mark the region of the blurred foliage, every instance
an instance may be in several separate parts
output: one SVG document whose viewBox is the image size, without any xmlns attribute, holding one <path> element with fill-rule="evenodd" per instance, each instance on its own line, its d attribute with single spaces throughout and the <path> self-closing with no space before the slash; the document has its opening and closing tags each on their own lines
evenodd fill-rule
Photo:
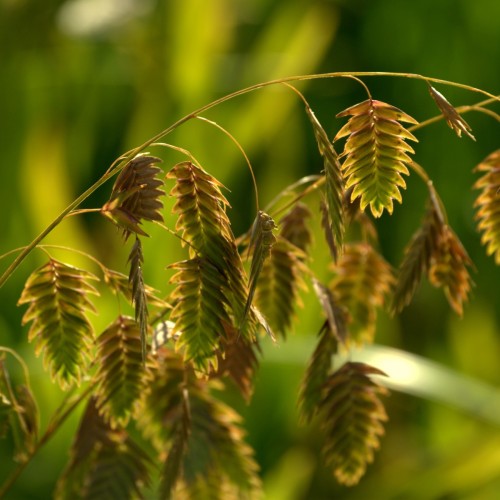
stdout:
<svg viewBox="0 0 500 500">
<path fill-rule="evenodd" d="M 199 106 L 243 86 L 283 76 L 324 71 L 407 71 L 464 83 L 496 93 L 498 89 L 500 3 L 487 0 L 297 0 L 182 0 L 0 0 L 0 201 L 1 227 L 0 254 L 26 244 L 120 155 Z M 244 414 L 251 444 L 255 447 L 268 499 L 401 498 L 493 499 L 500 488 L 500 431 L 499 426 L 446 404 L 394 393 L 387 404 L 390 420 L 381 450 L 365 479 L 354 490 L 339 489 L 319 455 L 321 437 L 312 426 L 298 426 L 296 402 L 299 382 L 318 327 L 319 308 L 310 292 L 286 346 L 266 348 L 253 400 L 247 408 L 235 395 L 225 396 Z M 497 291 L 500 271 L 482 249 L 473 218 L 472 168 L 498 146 L 498 129 L 486 115 L 470 114 L 466 117 L 478 141 L 460 140 L 441 122 L 419 130 L 415 156 L 429 173 L 446 206 L 451 225 L 460 236 L 478 270 L 474 295 L 461 320 L 455 319 L 441 294 L 425 285 L 399 319 L 378 318 L 378 342 L 414 352 L 494 385 L 500 384 L 500 295 Z M 312 131 L 298 99 L 289 89 L 273 87 L 247 95 L 210 111 L 207 117 L 230 130 L 249 154 L 257 176 L 261 205 L 265 205 L 276 193 L 302 175 L 318 172 L 322 167 Z M 219 130 L 194 120 L 167 137 L 169 142 L 190 150 L 231 191 L 227 192 L 235 234 L 246 231 L 254 217 L 250 178 L 241 154 Z M 22 312 L 14 307 L 26 278 L 44 256 L 35 251 L 0 291 L 0 344 L 13 346 L 29 364 L 41 414 L 42 429 L 63 395 L 49 381 L 20 327 Z M 65 220 L 45 242 L 80 248 L 98 256 L 109 268 L 125 270 L 127 258 L 118 234 L 105 219 L 90 214 Z M 63 469 L 78 419 L 72 418 L 30 465 L 11 493 L 12 498 L 34 499 L 49 498 L 56 479 Z M 390 263 L 399 264 L 403 248 L 424 214 L 425 188 L 414 174 L 393 214 L 377 221 L 383 253 Z M 334 114 L 365 98 L 361 86 L 345 78 L 300 84 L 318 118 L 332 138 L 341 126 Z M 420 121 L 437 114 L 423 83 L 401 79 L 374 78 L 366 80 L 374 97 L 395 105 Z M 169 276 L 162 265 L 179 257 L 171 236 L 151 227 L 156 242 L 144 241 L 145 269 L 146 282 L 165 292 Z M 99 332 L 115 317 L 116 298 L 103 296 L 100 315 L 92 319 Z M 448 88 L 446 96 L 454 105 L 471 104 L 480 99 L 459 89 Z M 87 207 L 101 206 L 109 197 L 110 186 L 103 187 L 86 202 Z M 183 158 L 178 152 L 156 149 L 169 167 Z M 0 482 L 13 467 L 3 459 L 6 442 L 0 442 Z M 89 262 L 77 254 L 70 254 L 72 264 L 89 268 Z M 319 275 L 329 258 L 326 251 L 314 264 Z M 303 348 L 304 333 L 309 334 L 308 349 Z M 11 257 L 0 261 L 2 271 Z M 167 206 L 166 223 L 173 221 Z"/>
</svg>

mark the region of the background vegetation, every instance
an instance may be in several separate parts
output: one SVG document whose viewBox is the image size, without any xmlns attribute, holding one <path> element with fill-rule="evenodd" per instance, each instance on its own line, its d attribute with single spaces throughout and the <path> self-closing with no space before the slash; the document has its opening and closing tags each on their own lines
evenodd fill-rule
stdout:
<svg viewBox="0 0 500 500">
<path fill-rule="evenodd" d="M 497 93 L 500 4 L 486 0 L 423 0 L 416 2 L 401 0 L 307 0 L 291 2 L 284 0 L 184 0 L 180 2 L 155 0 L 0 0 L 0 230 L 0 254 L 27 243 L 118 157 L 193 109 L 233 90 L 276 77 L 323 71 L 407 71 L 465 83 Z M 318 328 L 319 307 L 311 293 L 286 344 L 266 346 L 253 400 L 247 407 L 236 394 L 227 396 L 245 417 L 250 442 L 261 465 L 267 499 L 333 498 L 492 498 L 500 488 L 499 366 L 500 352 L 500 271 L 482 249 L 473 216 L 473 167 L 498 146 L 498 128 L 490 117 L 472 113 L 466 117 L 478 142 L 458 138 L 441 122 L 421 130 L 415 158 L 428 170 L 447 208 L 451 226 L 457 231 L 477 268 L 475 290 L 462 320 L 454 316 L 440 292 L 423 285 L 413 305 L 396 320 L 381 316 L 376 341 L 417 354 L 439 364 L 411 364 L 416 360 L 398 357 L 389 374 L 402 389 L 386 401 L 390 422 L 380 453 L 359 486 L 351 491 L 337 486 L 318 454 L 321 438 L 312 426 L 297 425 L 297 389 Z M 296 96 L 286 88 L 272 88 L 256 92 L 212 110 L 207 116 L 229 129 L 248 152 L 255 167 L 263 205 L 291 181 L 323 168 L 308 121 Z M 254 218 L 255 206 L 250 194 L 250 178 L 240 154 L 225 135 L 201 122 L 190 123 L 176 131 L 168 141 L 191 150 L 205 167 L 229 188 L 234 233 L 244 232 Z M 23 311 L 14 307 L 26 277 L 45 257 L 35 252 L 0 291 L 0 345 L 13 345 L 30 365 L 33 387 L 42 410 L 42 429 L 63 393 L 50 382 L 19 324 Z M 67 220 L 46 241 L 89 250 L 115 269 L 125 269 L 127 257 L 118 233 L 102 218 L 92 214 Z M 76 414 L 34 460 L 11 493 L 13 498 L 47 498 L 66 461 L 68 448 L 77 424 Z M 408 181 L 403 204 L 377 221 L 383 252 L 389 262 L 399 264 L 403 248 L 422 218 L 426 189 L 414 174 Z M 360 86 L 349 80 L 328 80 L 299 85 L 331 137 L 342 126 L 335 113 L 365 98 Z M 399 107 L 420 121 L 437 114 L 423 83 L 401 79 L 374 78 L 367 81 L 374 97 Z M 158 264 L 144 268 L 148 283 L 165 291 L 169 276 L 162 263 L 176 259 L 171 237 L 151 230 L 156 244 L 144 243 L 147 260 Z M 447 89 L 446 95 L 455 105 L 475 103 L 478 97 L 459 89 Z M 96 330 L 101 330 L 114 318 L 116 299 L 108 297 L 110 308 L 95 318 Z M 13 466 L 5 457 L 6 441 L 0 441 L 0 482 Z M 101 206 L 109 196 L 110 185 L 95 194 L 86 206 Z M 162 156 L 168 167 L 184 158 L 167 151 Z M 315 271 L 326 269 L 327 255 L 319 256 Z M 71 263 L 87 267 L 89 263 L 72 254 Z"/>
</svg>

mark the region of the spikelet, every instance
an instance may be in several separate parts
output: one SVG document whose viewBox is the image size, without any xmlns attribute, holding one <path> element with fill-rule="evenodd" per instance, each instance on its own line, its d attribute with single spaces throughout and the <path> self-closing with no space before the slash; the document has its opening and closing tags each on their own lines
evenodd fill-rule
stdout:
<svg viewBox="0 0 500 500">
<path fill-rule="evenodd" d="M 184 363 L 181 356 L 166 348 L 161 348 L 152 364 L 151 374 L 139 416 L 139 424 L 146 437 L 150 438 L 164 463 L 161 471 L 160 498 L 224 498 L 221 486 L 229 482 L 236 498 L 253 498 L 260 490 L 261 486 L 257 473 L 258 467 L 253 457 L 253 452 L 244 440 L 244 433 L 241 427 L 241 418 L 231 408 L 216 400 L 209 390 L 217 385 L 196 376 L 191 365 Z"/>
<path fill-rule="evenodd" d="M 437 249 L 440 243 L 440 237 L 444 223 L 438 205 L 433 203 L 431 198 L 428 204 L 428 208 L 421 224 L 405 248 L 403 259 L 398 271 L 396 284 L 392 301 L 391 310 L 393 314 L 401 312 L 411 301 L 421 281 L 423 276 L 427 276 L 430 268 L 432 255 L 436 254 Z"/>
<path fill-rule="evenodd" d="M 160 168 L 155 165 L 162 160 L 151 156 L 138 155 L 125 166 L 118 176 L 114 184 L 110 199 L 101 209 L 101 213 L 121 228 L 125 239 L 129 237 L 131 233 L 138 235 L 147 236 L 146 232 L 140 227 L 143 221 L 163 221 L 162 210 L 163 204 L 160 198 L 165 194 L 161 188 L 164 182 L 158 176 L 161 172 Z"/>
<path fill-rule="evenodd" d="M 450 305 L 458 315 L 463 315 L 463 304 L 467 301 L 472 285 L 471 277 L 468 271 L 468 267 L 472 266 L 472 262 L 460 241 L 450 227 L 446 225 L 443 228 L 436 251 L 432 254 L 429 271 L 429 281 L 435 286 L 443 289 Z"/>
<path fill-rule="evenodd" d="M 387 390 L 372 380 L 371 375 L 386 375 L 381 371 L 364 363 L 354 362 L 347 362 L 330 376 L 325 383 L 323 399 L 320 403 L 320 417 L 322 427 L 325 433 L 323 451 L 327 462 L 333 469 L 333 473 L 340 483 L 350 487 L 357 484 L 366 471 L 367 465 L 373 461 L 375 451 L 379 446 L 380 436 L 384 434 L 383 422 L 388 419 L 380 397 L 387 394 Z"/>
<path fill-rule="evenodd" d="M 97 354 L 98 370 L 96 379 L 97 387 L 97 397 L 96 406 L 110 424 L 114 427 L 123 426 L 127 424 L 135 402 L 139 397 L 143 388 L 143 372 L 140 328 L 134 319 L 126 316 L 119 316 L 112 324 L 107 327 L 97 340 L 98 350 Z"/>
<path fill-rule="evenodd" d="M 306 111 L 313 127 L 319 151 L 324 161 L 324 170 L 326 181 L 326 192 L 328 229 L 332 235 L 330 247 L 332 251 L 332 256 L 335 262 L 342 251 L 345 227 L 345 219 L 343 202 L 344 192 L 344 180 L 338 155 L 334 148 L 333 144 L 328 137 L 324 129 L 309 106 L 306 106 Z"/>
<path fill-rule="evenodd" d="M 398 122 L 400 121 L 416 124 L 416 120 L 394 106 L 370 98 L 339 113 L 337 117 L 351 116 L 347 124 L 343 126 L 335 136 L 334 141 L 348 136 L 342 155 L 345 159 L 341 165 L 346 184 L 346 189 L 353 188 L 350 201 L 360 198 L 360 205 L 362 212 L 369 204 L 373 217 L 380 217 L 384 210 L 393 213 L 393 200 L 402 201 L 400 188 L 404 189 L 406 185 L 402 175 L 409 175 L 408 164 L 412 161 L 407 153 L 414 153 L 413 149 L 407 144 L 405 140 L 418 140 Z"/>
<path fill-rule="evenodd" d="M 464 133 L 475 141 L 475 137 L 471 134 L 471 127 L 444 96 L 429 84 L 428 85 L 429 93 L 440 110 L 448 125 L 460 138 L 462 133 Z"/>
<path fill-rule="evenodd" d="M 137 235 L 128 259 L 130 265 L 129 278 L 129 282 L 131 290 L 132 300 L 135 311 L 135 319 L 139 327 L 140 334 L 141 348 L 143 362 L 145 363 L 147 348 L 148 314 L 147 299 L 148 295 L 145 287 L 142 269 L 142 265 L 144 260 L 142 249 L 142 243 Z"/>
<path fill-rule="evenodd" d="M 23 324 L 31 322 L 28 341 L 36 340 L 36 355 L 43 353 L 45 367 L 49 367 L 53 379 L 57 380 L 62 388 L 66 389 L 74 382 L 79 383 L 81 376 L 85 369 L 93 334 L 93 328 L 87 317 L 87 311 L 96 311 L 89 298 L 90 294 L 98 295 L 97 291 L 89 282 L 97 279 L 93 274 L 50 258 L 48 263 L 33 272 L 28 279 L 17 305 L 30 304 L 23 317 Z"/>
<path fill-rule="evenodd" d="M 300 390 L 299 399 L 300 410 L 301 416 L 304 421 L 310 421 L 318 412 L 320 403 L 323 398 L 323 391 L 325 383 L 329 376 L 332 366 L 332 356 L 338 352 L 338 340 L 329 328 L 327 323 L 325 323 L 319 334 L 319 340 L 313 353 L 308 363 L 306 371 L 303 378 Z"/>
<path fill-rule="evenodd" d="M 472 286 L 472 282 L 468 269 L 473 263 L 456 235 L 446 222 L 444 210 L 431 183 L 429 187 L 430 196 L 427 211 L 421 226 L 412 237 L 405 250 L 404 258 L 399 270 L 391 308 L 393 313 L 400 312 L 405 306 L 409 304 L 424 274 L 426 275 L 430 283 L 437 287 L 442 288 L 450 305 L 460 316 L 463 312 L 463 304 L 467 299 Z"/>
<path fill-rule="evenodd" d="M 476 211 L 477 229 L 482 234 L 481 239 L 482 244 L 486 246 L 486 251 L 488 255 L 494 255 L 496 264 L 500 266 L 500 149 L 491 154 L 475 168 L 475 172 L 480 172 L 484 174 L 474 183 L 474 188 L 481 191 L 475 202 Z"/>
<path fill-rule="evenodd" d="M 71 500 L 78 498 L 97 500 L 137 498 L 142 498 L 142 487 L 148 485 L 150 481 L 150 475 L 151 459 L 130 437 L 124 429 L 120 428 L 113 429 L 105 420 L 97 409 L 95 399 L 91 397 L 81 420 L 80 425 L 70 451 L 70 460 L 58 481 L 55 494 L 56 500 Z"/>
<path fill-rule="evenodd" d="M 349 340 L 355 344 L 360 344 L 364 342 L 372 343 L 375 332 L 377 308 L 383 306 L 387 297 L 393 286 L 395 280 L 391 266 L 367 243 L 356 243 L 345 246 L 344 254 L 334 269 L 337 275 L 330 286 L 337 304 L 348 312 L 347 326 L 349 333 Z"/>
</svg>

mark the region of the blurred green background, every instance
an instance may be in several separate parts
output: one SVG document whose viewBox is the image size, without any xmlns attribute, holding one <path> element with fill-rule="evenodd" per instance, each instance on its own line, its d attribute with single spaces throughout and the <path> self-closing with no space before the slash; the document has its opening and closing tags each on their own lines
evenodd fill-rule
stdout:
<svg viewBox="0 0 500 500">
<path fill-rule="evenodd" d="M 76 196 L 94 182 L 120 154 L 138 145 L 185 114 L 225 94 L 260 81 L 297 74 L 339 71 L 381 71 L 412 72 L 463 83 L 498 93 L 500 50 L 500 3 L 489 0 L 181 0 L 0 0 L 0 254 L 28 243 Z M 313 499 L 500 499 L 500 330 L 499 269 L 486 257 L 475 229 L 472 186 L 477 176 L 471 169 L 498 146 L 498 123 L 483 114 L 468 114 L 477 142 L 457 138 L 442 121 L 417 132 L 416 159 L 429 173 L 448 210 L 449 219 L 476 264 L 475 288 L 462 320 L 452 315 L 441 292 L 423 284 L 413 303 L 399 318 L 380 317 L 375 349 L 358 356 L 375 356 L 373 362 L 390 373 L 395 390 L 387 401 L 390 422 L 375 461 L 357 489 L 338 488 L 319 454 L 322 438 L 316 427 L 297 425 L 297 390 L 321 320 L 319 308 L 311 291 L 286 344 L 266 346 L 253 401 L 246 407 L 235 394 L 227 396 L 245 416 L 248 436 L 262 468 L 266 497 L 274 500 Z M 322 166 L 308 122 L 296 96 L 285 87 L 273 87 L 243 96 L 205 114 L 232 132 L 249 154 L 258 180 L 261 205 L 300 176 L 319 172 Z M 167 141 L 192 151 L 206 169 L 227 185 L 235 234 L 245 231 L 256 213 L 248 172 L 241 154 L 219 130 L 194 120 L 167 137 Z M 30 364 L 33 385 L 42 413 L 42 429 L 62 398 L 26 341 L 26 329 L 19 326 L 23 311 L 14 307 L 26 277 L 44 258 L 43 252 L 34 252 L 0 291 L 0 345 L 13 346 Z M 125 271 L 127 254 L 114 227 L 95 214 L 65 220 L 45 242 L 75 247 L 94 254 L 110 267 Z M 13 499 L 48 499 L 65 462 L 77 421 L 73 417 L 35 459 L 10 493 Z M 393 216 L 384 215 L 377 223 L 384 255 L 395 267 L 400 261 L 403 248 L 422 218 L 426 192 L 421 181 L 413 175 Z M 298 84 L 331 137 L 341 126 L 334 114 L 365 98 L 362 88 L 350 79 L 334 79 Z M 398 106 L 421 122 L 437 113 L 424 84 L 411 79 L 365 78 L 374 97 Z M 150 284 L 165 292 L 169 275 L 164 266 L 183 256 L 175 239 L 150 226 L 151 238 L 145 242 L 146 275 Z M 438 87 L 455 105 L 476 103 L 483 97 L 459 89 Z M 104 328 L 117 313 L 115 299 L 103 295 L 96 330 Z M 315 272 L 327 280 L 326 251 L 317 232 Z M 0 482 L 13 467 L 7 454 L 9 443 L 0 442 Z M 159 148 L 150 151 L 164 158 L 165 169 L 184 159 L 180 154 Z M 92 270 L 91 262 L 77 255 L 54 251 L 55 256 Z M 97 207 L 107 200 L 111 187 L 103 186 L 84 206 Z M 384 349 L 384 344 L 430 359 L 431 364 Z M 0 271 L 13 259 L 12 255 L 0 261 Z"/>
</svg>

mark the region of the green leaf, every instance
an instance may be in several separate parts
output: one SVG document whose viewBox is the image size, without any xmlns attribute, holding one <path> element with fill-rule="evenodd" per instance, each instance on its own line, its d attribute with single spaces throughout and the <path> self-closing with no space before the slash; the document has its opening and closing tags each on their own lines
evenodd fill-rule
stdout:
<svg viewBox="0 0 500 500">
<path fill-rule="evenodd" d="M 346 189 L 353 188 L 350 202 L 360 198 L 360 208 L 364 211 L 368 204 L 374 217 L 380 217 L 385 209 L 391 214 L 393 210 L 393 200 L 402 201 L 400 187 L 405 189 L 406 185 L 402 175 L 410 175 L 407 166 L 412 161 L 407 153 L 414 153 L 413 149 L 404 141 L 408 140 L 418 140 L 398 122 L 400 121 L 416 124 L 414 119 L 399 109 L 387 104 L 370 98 L 339 113 L 337 117 L 351 116 L 347 124 L 342 127 L 334 139 L 334 142 L 348 135 L 342 156 L 346 158 L 342 164 L 342 168 L 346 181 Z"/>
<path fill-rule="evenodd" d="M 26 283 L 18 304 L 30 304 L 23 317 L 23 324 L 32 322 L 29 332 L 29 341 L 36 340 L 36 354 L 44 353 L 44 365 L 50 369 L 52 378 L 57 380 L 62 388 L 66 389 L 74 382 L 79 383 L 81 375 L 85 370 L 93 335 L 93 328 L 86 315 L 87 310 L 96 311 L 88 298 L 89 294 L 98 294 L 97 290 L 88 281 L 97 279 L 93 274 L 50 258 L 48 263 L 33 272 Z"/>
</svg>

